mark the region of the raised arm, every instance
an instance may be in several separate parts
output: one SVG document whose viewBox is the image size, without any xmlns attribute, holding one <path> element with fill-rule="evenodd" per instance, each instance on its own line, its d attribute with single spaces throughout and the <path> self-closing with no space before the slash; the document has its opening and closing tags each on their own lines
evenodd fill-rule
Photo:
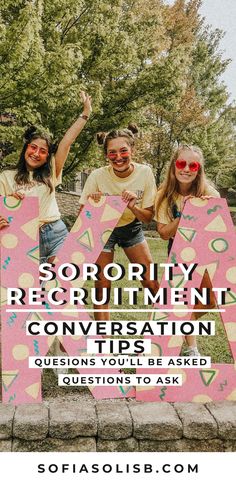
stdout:
<svg viewBox="0 0 236 481">
<path fill-rule="evenodd" d="M 91 106 L 91 98 L 89 95 L 82 91 L 81 96 L 83 103 L 83 112 L 80 116 L 72 125 L 67 131 L 60 142 L 57 151 L 55 155 L 56 173 L 56 177 L 59 176 L 63 168 L 65 162 L 69 153 L 71 145 L 76 139 L 80 133 L 83 129 L 90 115 L 92 109 Z"/>
</svg>

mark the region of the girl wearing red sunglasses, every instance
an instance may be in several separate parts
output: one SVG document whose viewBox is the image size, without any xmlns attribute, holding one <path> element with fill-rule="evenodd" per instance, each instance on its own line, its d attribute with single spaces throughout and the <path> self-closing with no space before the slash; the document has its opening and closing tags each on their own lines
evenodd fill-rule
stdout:
<svg viewBox="0 0 236 481">
<path fill-rule="evenodd" d="M 53 262 L 56 254 L 63 243 L 68 232 L 64 222 L 59 218 L 61 217 L 56 200 L 55 193 L 55 187 L 61 183 L 61 178 L 63 167 L 69 153 L 71 145 L 75 140 L 84 127 L 89 117 L 91 110 L 91 98 L 82 91 L 81 96 L 83 103 L 83 112 L 80 116 L 67 131 L 56 149 L 49 135 L 38 130 L 33 125 L 25 132 L 24 139 L 24 144 L 18 162 L 14 167 L 4 170 L 0 175 L 0 195 L 6 196 L 11 195 L 21 200 L 26 196 L 37 196 L 39 200 L 40 251 L 40 262 Z M 7 227 L 10 223 L 0 215 L 0 228 Z"/>
<path fill-rule="evenodd" d="M 11 195 L 21 200 L 26 196 L 37 196 L 39 200 L 39 217 L 40 263 L 48 262 L 53 263 L 56 255 L 63 243 L 68 233 L 67 227 L 61 219 L 61 215 L 57 203 L 55 193 L 55 187 L 61 183 L 62 170 L 70 150 L 71 146 L 84 127 L 91 113 L 91 97 L 83 92 L 81 92 L 81 97 L 83 104 L 83 112 L 67 131 L 59 144 L 57 149 L 53 144 L 50 136 L 32 126 L 25 132 L 24 139 L 24 144 L 17 165 L 9 169 L 3 171 L 0 175 L 0 195 L 6 196 Z M 57 341 L 53 351 L 55 355 L 65 355 L 64 349 Z M 0 229 L 5 228 L 9 225 L 8 220 L 0 215 Z"/>
<path fill-rule="evenodd" d="M 219 194 L 205 175 L 203 154 L 200 148 L 196 146 L 188 145 L 179 145 L 172 158 L 164 180 L 159 189 L 157 194 L 155 207 L 156 213 L 155 217 L 157 221 L 157 230 L 161 238 L 168 241 L 168 255 L 170 251 L 180 220 L 185 201 L 190 197 L 219 197 Z M 193 356 L 199 355 L 196 343 L 196 338 L 193 336 L 186 336 L 188 347 L 186 354 Z M 211 287 L 208 276 L 204 275 L 202 282 L 202 287 Z M 202 306 L 204 309 L 211 308 L 215 305 L 215 298 L 211 292 L 210 306 Z M 196 319 L 202 315 L 196 313 L 193 317 Z"/>
<path fill-rule="evenodd" d="M 158 288 L 157 281 L 150 281 L 149 268 L 152 258 L 142 230 L 142 222 L 148 223 L 152 220 L 154 212 L 154 204 L 156 193 L 156 186 L 154 176 L 149 166 L 133 162 L 132 157 L 135 143 L 135 139 L 134 135 L 137 131 L 137 127 L 133 125 L 129 125 L 127 129 L 118 130 L 114 130 L 108 133 L 101 133 L 97 135 L 98 143 L 103 146 L 108 165 L 95 170 L 90 175 L 86 183 L 80 199 L 82 207 L 90 196 L 96 202 L 100 201 L 101 197 L 105 195 L 119 195 L 126 204 L 126 208 L 117 225 L 113 231 L 104 247 L 102 252 L 97 260 L 97 264 L 101 267 L 100 280 L 95 282 L 95 286 L 100 297 L 104 288 L 110 288 L 111 284 L 103 274 L 104 267 L 113 262 L 115 246 L 117 245 L 123 248 L 126 255 L 132 263 L 144 264 L 146 268 L 145 280 L 141 282 L 155 292 Z M 109 320 L 109 312 L 96 312 L 95 316 L 97 320 Z M 95 309 L 108 309 L 108 304 L 99 306 L 96 304 Z"/>
</svg>

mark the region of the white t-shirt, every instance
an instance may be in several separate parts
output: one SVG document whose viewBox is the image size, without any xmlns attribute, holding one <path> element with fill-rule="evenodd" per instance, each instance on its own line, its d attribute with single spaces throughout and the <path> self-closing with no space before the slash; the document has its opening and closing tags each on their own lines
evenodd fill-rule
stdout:
<svg viewBox="0 0 236 481">
<path fill-rule="evenodd" d="M 137 196 L 137 201 L 136 203 L 137 207 L 145 208 L 152 207 L 154 204 L 156 193 L 156 188 L 155 179 L 151 169 L 149 166 L 141 164 L 133 163 L 134 169 L 132 173 L 127 177 L 121 178 L 116 175 L 110 165 L 97 169 L 91 173 L 87 180 L 80 198 L 80 204 L 84 205 L 86 203 L 88 195 L 99 191 L 106 195 L 115 195 L 120 196 L 125 189 L 135 193 Z M 126 208 L 117 225 L 118 227 L 127 225 L 135 220 L 135 216 L 128 207 Z"/>
<path fill-rule="evenodd" d="M 170 224 L 171 220 L 168 215 L 168 208 L 167 199 L 164 199 L 159 207 L 158 212 L 156 212 L 154 219 L 159 223 L 166 224 Z M 219 193 L 213 186 L 209 185 L 208 185 L 204 194 L 204 195 L 209 196 L 216 198 L 221 196 L 220 195 Z M 181 211 L 182 202 L 184 198 L 185 197 L 180 194 L 176 194 L 175 199 L 175 203 L 179 211 L 180 209 Z M 157 193 L 156 202 L 157 202 L 159 194 L 160 193 Z"/>
<path fill-rule="evenodd" d="M 16 192 L 19 192 L 25 194 L 25 196 L 35 196 L 39 198 L 39 224 L 40 226 L 46 223 L 53 222 L 57 220 L 61 217 L 59 209 L 57 203 L 55 195 L 55 187 L 61 183 L 61 175 L 56 179 L 55 159 L 53 157 L 52 162 L 52 174 L 50 178 L 53 187 L 53 191 L 51 193 L 48 186 L 33 179 L 33 172 L 29 172 L 29 182 L 25 184 L 17 184 L 15 180 L 15 176 L 18 170 L 4 170 L 0 175 L 0 195 L 5 196 L 11 195 Z"/>
</svg>

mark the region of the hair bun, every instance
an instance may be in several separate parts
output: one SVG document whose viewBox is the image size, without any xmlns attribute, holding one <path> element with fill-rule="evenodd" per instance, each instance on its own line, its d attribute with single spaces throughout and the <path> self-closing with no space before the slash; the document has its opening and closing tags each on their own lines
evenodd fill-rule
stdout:
<svg viewBox="0 0 236 481">
<path fill-rule="evenodd" d="M 46 141 L 49 147 L 52 143 L 52 139 L 51 134 L 46 131 L 41 129 L 41 128 L 34 125 L 30 125 L 26 130 L 23 136 L 24 142 L 27 143 L 28 143 L 33 139 L 38 138 L 36 137 L 46 140 Z"/>
<path fill-rule="evenodd" d="M 140 131 L 139 130 L 136 124 L 132 123 L 130 123 L 127 128 L 129 130 L 135 135 L 136 134 Z"/>
<path fill-rule="evenodd" d="M 96 138 L 98 145 L 103 145 L 106 137 L 106 133 L 104 132 L 99 132 L 96 134 Z"/>
<path fill-rule="evenodd" d="M 26 141 L 30 140 L 30 139 L 32 135 L 32 134 L 36 133 L 37 129 L 36 126 L 32 125 L 31 126 L 27 128 L 23 136 L 24 140 Z"/>
<path fill-rule="evenodd" d="M 52 145 L 51 143 L 50 150 L 51 154 L 55 154 L 58 148 L 58 141 L 54 142 Z"/>
</svg>

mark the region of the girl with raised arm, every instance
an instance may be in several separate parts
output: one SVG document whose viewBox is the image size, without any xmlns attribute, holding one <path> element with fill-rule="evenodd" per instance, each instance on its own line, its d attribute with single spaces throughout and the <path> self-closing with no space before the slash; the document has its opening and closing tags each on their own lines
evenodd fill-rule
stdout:
<svg viewBox="0 0 236 481">
<path fill-rule="evenodd" d="M 37 196 L 39 200 L 40 253 L 40 262 L 53 262 L 56 254 L 66 238 L 68 231 L 61 217 L 56 200 L 55 191 L 56 186 L 61 183 L 61 178 L 63 167 L 69 153 L 72 144 L 78 136 L 84 127 L 91 113 L 91 98 L 82 91 L 81 96 L 83 103 L 83 112 L 79 117 L 67 131 L 60 142 L 56 150 L 49 135 L 44 132 L 39 130 L 32 126 L 25 132 L 24 139 L 24 144 L 18 161 L 15 167 L 9 168 L 3 171 L 0 175 L 0 195 L 7 196 L 12 195 L 18 199 L 22 199 L 26 196 Z M 9 224 L 7 220 L 0 215 L 0 228 L 6 228 Z"/>
</svg>

